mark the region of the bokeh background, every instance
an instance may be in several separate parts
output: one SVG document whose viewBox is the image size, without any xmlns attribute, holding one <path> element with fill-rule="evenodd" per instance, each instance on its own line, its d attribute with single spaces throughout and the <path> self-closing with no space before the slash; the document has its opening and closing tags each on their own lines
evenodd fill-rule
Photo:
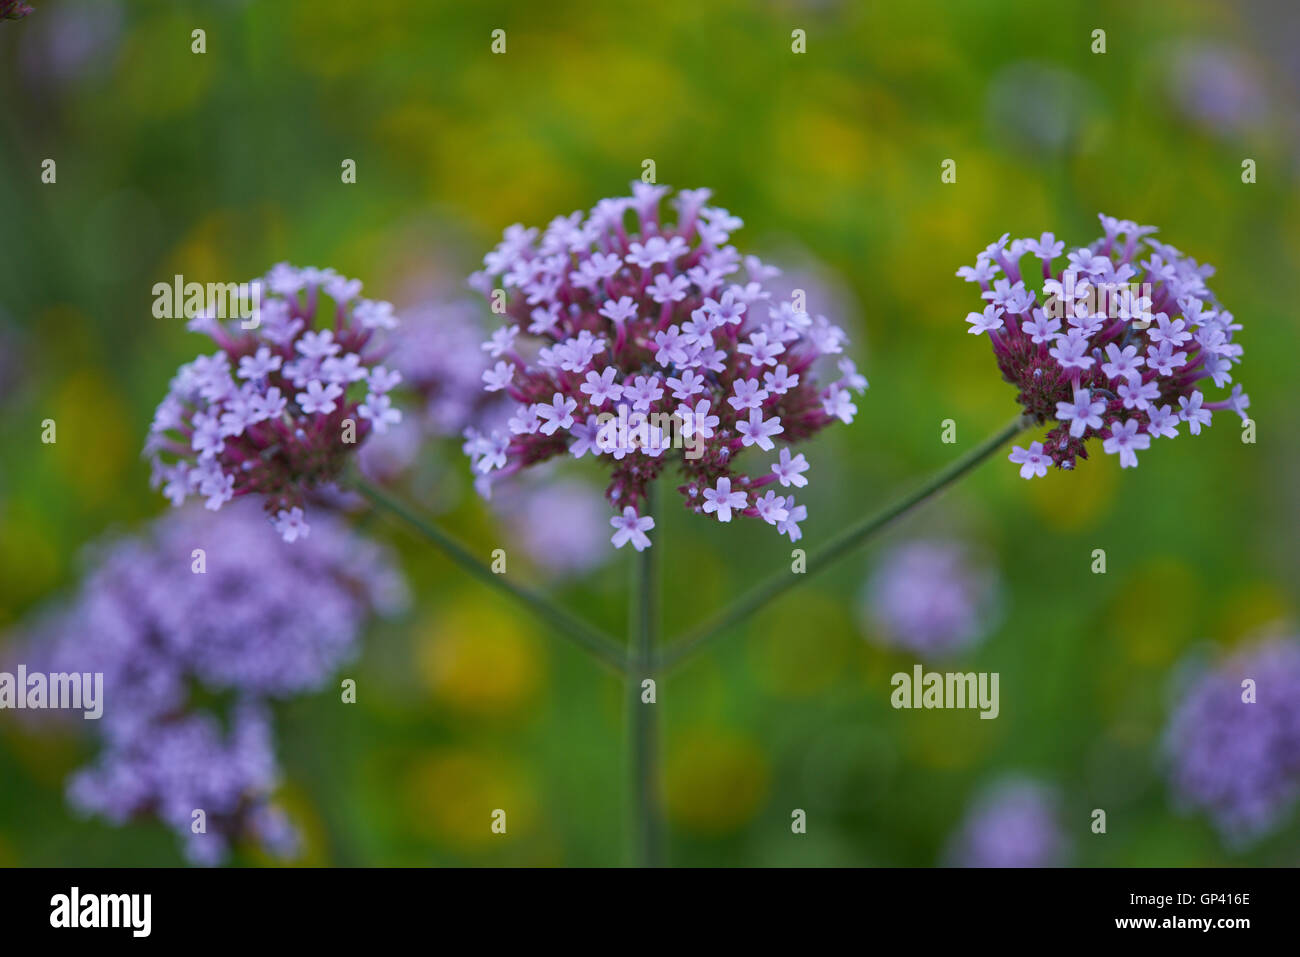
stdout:
<svg viewBox="0 0 1300 957">
<path fill-rule="evenodd" d="M 802 545 L 817 544 L 997 430 L 1017 411 L 984 343 L 964 333 L 974 293 L 952 273 L 1003 232 L 1091 242 L 1100 212 L 1160 226 L 1160 237 L 1219 270 L 1210 285 L 1239 320 L 1256 445 L 1223 413 L 1201 437 L 1156 445 L 1133 471 L 1100 454 L 1078 471 L 1025 484 L 1003 456 L 825 576 L 806 584 L 659 686 L 671 861 L 683 865 L 928 865 L 937 863 L 974 798 L 1006 775 L 1026 775 L 1058 789 L 1075 865 L 1296 864 L 1300 846 L 1296 817 L 1250 847 L 1227 845 L 1203 816 L 1177 811 L 1159 749 L 1182 669 L 1269 632 L 1296 633 L 1299 505 L 1296 382 L 1300 239 L 1300 18 L 1290 2 L 642 2 L 529 4 L 316 0 L 281 2 L 48 2 L 0 31 L 0 633 L 76 587 L 87 542 L 141 527 L 168 506 L 149 490 L 140 448 L 170 375 L 203 346 L 180 322 L 152 318 L 151 286 L 178 273 L 206 282 L 254 278 L 279 261 L 334 267 L 399 304 L 456 290 L 509 223 L 537 224 L 619 194 L 652 158 L 661 184 L 706 187 L 746 224 L 732 242 L 806 278 L 812 305 L 850 330 L 850 354 L 872 382 L 855 423 L 816 439 L 817 499 Z M 277 706 L 282 804 L 306 838 L 300 864 L 606 865 L 626 860 L 622 689 L 618 681 L 384 520 L 365 532 L 398 548 L 415 600 L 406 616 L 371 627 L 356 665 L 359 703 L 343 708 L 334 687 Z M 875 562 L 892 544 L 930 535 L 970 542 L 999 578 L 999 612 L 991 635 L 953 663 L 1001 674 L 1001 716 L 891 710 L 888 678 L 917 659 L 877 643 L 860 597 Z M 156 821 L 117 827 L 73 815 L 62 798 L 65 778 L 94 752 L 88 739 L 33 730 L 0 713 L 0 864 L 179 864 L 176 839 Z M 661 525 L 666 630 L 677 634 L 789 560 L 789 547 L 755 522 L 723 527 L 671 509 Z M 424 451 L 447 466 L 443 521 L 484 553 L 509 539 L 508 522 L 474 497 L 455 441 Z M 566 605 L 622 634 L 630 555 L 612 551 L 597 569 L 553 583 Z M 546 583 L 545 562 L 519 561 L 515 575 Z M 508 836 L 490 834 L 488 813 L 510 808 Z M 1108 834 L 1088 832 L 1094 807 L 1108 810 Z M 808 834 L 790 834 L 791 809 L 808 811 Z M 57 445 L 39 443 L 43 418 L 58 420 Z M 57 185 L 39 182 L 43 158 L 57 159 Z M 1089 573 L 1093 548 L 1107 550 L 1107 574 Z M 491 55 L 490 32 L 507 30 L 507 54 Z M 940 183 L 940 163 L 956 159 L 957 183 Z M 1258 183 L 1242 184 L 1242 159 L 1257 161 Z M 957 443 L 940 442 L 942 419 L 956 420 Z M 807 53 L 791 53 L 791 30 L 806 30 Z M 191 54 L 191 30 L 202 27 L 208 53 Z M 357 183 L 339 181 L 344 158 L 357 161 Z M 1090 52 L 1095 28 L 1107 30 L 1107 52 Z M 269 863 L 245 848 L 235 863 Z"/>
</svg>

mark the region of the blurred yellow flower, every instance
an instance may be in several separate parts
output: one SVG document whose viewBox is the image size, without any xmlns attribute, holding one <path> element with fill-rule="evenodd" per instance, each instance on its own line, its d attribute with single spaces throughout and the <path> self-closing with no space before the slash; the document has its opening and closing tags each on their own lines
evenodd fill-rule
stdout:
<svg viewBox="0 0 1300 957">
<path fill-rule="evenodd" d="M 74 371 L 65 379 L 55 394 L 51 416 L 56 422 L 56 442 L 49 447 L 67 484 L 73 488 L 81 501 L 98 505 L 115 495 L 125 467 L 134 452 L 126 424 L 130 418 L 120 398 L 121 390 L 95 370 L 86 368 Z"/>
<path fill-rule="evenodd" d="M 444 707 L 475 716 L 496 716 L 514 713 L 534 700 L 546 669 L 537 637 L 525 618 L 510 613 L 498 603 L 487 601 L 477 592 L 438 608 L 418 631 L 416 652 L 419 674 Z"/>
<path fill-rule="evenodd" d="M 721 836 L 741 830 L 754 818 L 766 799 L 770 775 L 768 759 L 756 743 L 737 734 L 720 730 L 694 730 L 672 744 L 665 768 L 664 777 L 666 810 L 671 821 L 686 830 L 709 836 Z"/>
<path fill-rule="evenodd" d="M 524 769 L 515 762 L 463 748 L 451 748 L 425 754 L 415 762 L 405 782 L 406 801 L 416 832 L 464 851 L 484 852 L 496 841 L 508 841 L 521 834 L 530 834 L 536 825 L 537 805 L 535 789 Z M 494 833 L 493 824 L 503 821 L 504 833 Z"/>
</svg>

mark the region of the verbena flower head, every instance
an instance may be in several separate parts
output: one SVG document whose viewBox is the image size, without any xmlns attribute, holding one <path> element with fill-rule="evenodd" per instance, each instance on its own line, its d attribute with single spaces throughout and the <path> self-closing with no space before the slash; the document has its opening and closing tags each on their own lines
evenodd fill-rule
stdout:
<svg viewBox="0 0 1300 957">
<path fill-rule="evenodd" d="M 78 773 L 69 784 L 69 798 L 77 808 L 119 822 L 142 816 L 158 816 L 184 838 L 188 856 L 206 864 L 222 859 L 230 842 L 247 838 L 279 847 L 286 834 L 269 802 L 278 774 L 265 702 L 318 689 L 357 652 L 361 629 L 373 615 L 396 613 L 406 602 L 405 585 L 384 550 L 352 533 L 335 516 L 321 515 L 309 540 L 291 546 L 266 535 L 265 524 L 252 502 L 240 502 L 215 514 L 191 507 L 166 515 L 140 536 L 114 540 L 94 550 L 92 567 L 72 600 L 48 612 L 21 643 L 30 671 L 103 673 L 103 714 L 96 722 L 76 722 L 100 734 L 105 746 L 94 765 Z M 205 811 L 207 833 L 191 834 L 191 813 L 197 808 Z"/>
<path fill-rule="evenodd" d="M 968 811 L 963 823 L 950 841 L 946 862 L 948 866 L 980 868 L 1041 868 L 1062 866 L 1068 858 L 1069 845 L 1061 825 L 1057 793 L 1049 787 L 1031 779 L 1009 778 L 997 783 L 978 797 Z"/>
<path fill-rule="evenodd" d="M 153 482 L 176 506 L 196 495 L 213 511 L 237 497 L 259 495 L 286 542 L 309 534 L 303 509 L 307 492 L 334 481 L 355 449 L 373 433 L 382 433 L 402 420 L 389 395 L 402 376 L 382 365 L 384 332 L 397 326 L 390 303 L 359 299 L 361 284 L 330 271 L 279 264 L 263 279 L 259 322 L 251 329 L 252 321 L 222 320 L 200 315 L 188 327 L 211 337 L 219 349 L 180 368 L 156 414 L 145 450 L 153 465 Z"/>
<path fill-rule="evenodd" d="M 986 637 L 996 611 L 999 584 L 996 572 L 964 545 L 955 541 L 919 541 L 905 542 L 884 554 L 864 591 L 863 609 L 873 631 L 883 643 L 927 657 L 939 657 L 968 648 Z"/>
<path fill-rule="evenodd" d="M 1025 479 L 1045 475 L 1048 465 L 1069 469 L 1086 456 L 1089 439 L 1100 439 L 1104 453 L 1118 455 L 1122 467 L 1137 466 L 1138 452 L 1149 448 L 1154 438 L 1174 438 L 1185 428 L 1193 436 L 1211 424 L 1212 412 L 1228 408 L 1245 419 L 1250 400 L 1236 384 L 1228 397 L 1207 401 L 1206 390 L 1226 387 L 1243 352 L 1232 336 L 1241 328 L 1204 282 L 1215 270 L 1150 237 L 1156 229 L 1102 215 L 1104 235 L 1089 246 L 1068 251 L 1050 232 L 1036 238 L 1010 240 L 1006 235 L 980 252 L 975 265 L 959 268 L 957 276 L 980 285 L 984 306 L 968 315 L 969 332 L 989 338 L 1002 376 L 1018 388 L 1017 400 L 1038 423 L 1055 423 L 1043 438 L 1026 448 L 1015 446 L 1010 458 Z M 1021 271 L 1024 257 L 1039 268 Z"/>
<path fill-rule="evenodd" d="M 821 384 L 813 365 L 822 356 L 842 356 L 846 335 L 838 326 L 775 299 L 764 283 L 778 272 L 729 244 L 730 234 L 743 223 L 724 209 L 708 205 L 709 190 L 680 191 L 671 202 L 677 216 L 669 223 L 660 210 L 669 188 L 635 182 L 632 197 L 601 200 L 589 213 L 556 218 L 542 232 L 513 225 L 470 280 L 507 320 L 483 346 L 493 365 L 483 376 L 484 390 L 508 395 L 515 411 L 504 429 L 468 432 L 465 448 L 478 475 L 498 477 L 558 456 L 600 458 L 613 473 L 606 494 L 615 512 L 613 543 L 647 547 L 653 520 L 640 514 L 647 485 L 677 464 L 686 508 L 728 522 L 738 515 L 760 519 L 797 541 L 806 510 L 795 495 L 808 484 L 806 459 L 777 444 L 804 440 L 836 420 L 850 422 L 857 411 L 851 396 L 867 386 L 850 361 L 841 357 L 837 381 Z"/>
<path fill-rule="evenodd" d="M 1275 640 L 1253 647 L 1202 675 L 1190 685 L 1172 717 L 1165 741 L 1170 761 L 1171 786 L 1179 804 L 1208 814 L 1222 835 L 1232 844 L 1245 844 L 1277 826 L 1293 806 L 1300 791 L 1300 639 Z M 1252 696 L 1242 684 L 1247 678 L 1254 683 Z"/>
</svg>

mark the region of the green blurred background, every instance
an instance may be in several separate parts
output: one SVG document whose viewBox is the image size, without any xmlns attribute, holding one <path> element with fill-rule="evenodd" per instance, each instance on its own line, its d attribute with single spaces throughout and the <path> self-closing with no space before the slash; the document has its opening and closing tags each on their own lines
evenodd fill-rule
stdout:
<svg viewBox="0 0 1300 957">
<path fill-rule="evenodd" d="M 1203 817 L 1175 814 L 1157 756 L 1175 669 L 1184 656 L 1295 625 L 1300 507 L 1296 402 L 1300 32 L 1292 3 L 791 2 L 443 3 L 344 0 L 37 3 L 32 17 L 0 26 L 0 345 L 13 368 L 0 402 L 0 631 L 78 581 L 81 546 L 165 510 L 138 452 L 170 375 L 203 341 L 150 314 L 152 284 L 177 274 L 221 281 L 255 277 L 280 260 L 337 268 L 382 298 L 453 289 L 511 222 L 535 225 L 625 191 L 649 157 L 662 184 L 713 187 L 716 202 L 746 220 L 737 248 L 818 275 L 871 386 L 852 427 L 830 429 L 813 445 L 817 496 L 802 546 L 816 544 L 1000 428 L 1017 410 L 985 344 L 964 332 L 975 294 L 952 274 L 995 237 L 1052 231 L 1074 246 L 1099 236 L 1098 211 L 1160 226 L 1160 238 L 1220 270 L 1210 284 L 1238 320 L 1258 442 L 1248 446 L 1227 414 L 1202 436 L 1158 444 L 1124 475 L 1109 455 L 1030 484 L 1002 456 L 874 545 L 797 591 L 659 686 L 671 862 L 683 865 L 933 865 L 973 794 L 1005 772 L 1026 772 L 1062 788 L 1078 865 L 1295 864 L 1300 841 L 1296 823 L 1244 852 L 1227 849 Z M 353 674 L 368 692 L 344 709 L 331 689 L 278 707 L 284 805 L 306 836 L 305 864 L 605 865 L 626 860 L 622 689 L 617 681 L 385 521 L 368 528 L 398 546 L 418 602 L 406 618 L 371 629 Z M 858 595 L 880 545 L 923 533 L 958 536 L 994 554 L 1004 581 L 1003 621 L 965 667 L 1001 673 L 1001 716 L 891 710 L 888 677 L 915 659 L 880 649 L 865 638 Z M 119 828 L 74 817 L 62 799 L 63 778 L 92 752 L 84 740 L 28 733 L 0 715 L 0 864 L 179 864 L 176 840 L 160 823 Z M 656 540 L 665 566 L 665 628 L 677 634 L 788 561 L 788 548 L 755 522 L 723 527 L 670 509 Z M 630 557 L 622 553 L 559 595 L 571 607 L 621 635 Z M 502 535 L 481 503 L 466 495 L 445 522 L 486 555 Z M 1222 112 L 1219 80 L 1198 94 L 1198 57 L 1235 63 L 1245 86 Z M 487 814 L 511 808 L 508 837 L 491 835 Z M 1108 809 L 1108 834 L 1088 833 L 1091 808 Z M 43 418 L 58 420 L 58 445 L 39 444 Z M 790 834 L 791 809 L 808 810 L 808 834 Z M 1107 549 L 1108 574 L 1089 573 L 1092 549 Z M 57 159 L 57 185 L 39 182 L 43 158 Z M 940 422 L 957 421 L 957 445 L 940 443 Z M 357 160 L 357 184 L 340 183 L 343 159 Z M 192 29 L 206 30 L 207 54 L 190 53 Z M 507 30 L 507 54 L 489 53 L 495 28 Z M 806 30 L 807 53 L 791 53 L 791 30 Z M 957 160 L 957 183 L 940 183 L 944 159 Z M 1258 163 L 1258 183 L 1240 181 L 1245 157 Z M 1095 28 L 1107 30 L 1107 53 L 1090 52 Z M 429 452 L 461 465 L 454 444 Z"/>
</svg>

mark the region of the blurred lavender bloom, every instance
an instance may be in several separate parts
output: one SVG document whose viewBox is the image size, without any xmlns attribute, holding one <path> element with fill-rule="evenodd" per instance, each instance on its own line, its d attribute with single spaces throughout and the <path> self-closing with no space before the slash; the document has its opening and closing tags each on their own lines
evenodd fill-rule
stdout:
<svg viewBox="0 0 1300 957">
<path fill-rule="evenodd" d="M 207 713 L 190 713 L 137 726 L 131 735 L 109 742 L 94 764 L 75 773 L 68 784 L 68 801 L 83 814 L 97 814 L 119 824 L 142 814 L 154 814 L 184 839 L 184 853 L 194 864 L 219 864 L 227 855 L 231 841 L 249 830 L 259 837 L 252 825 L 275 813 L 267 803 L 278 779 L 269 714 L 264 707 L 245 703 L 235 707 L 229 732 L 223 732 L 220 722 Z M 269 843 L 266 850 L 286 856 L 292 853 L 296 841 L 276 833 L 276 843 Z M 195 811 L 202 811 L 203 832 L 194 834 Z"/>
<path fill-rule="evenodd" d="M 951 840 L 945 856 L 945 866 L 981 868 L 1039 868 L 1064 866 L 1070 849 L 1059 820 L 1058 796 L 1053 789 L 1039 782 L 1021 778 L 1004 779 L 984 792 L 971 806 L 963 823 Z"/>
<path fill-rule="evenodd" d="M 381 548 L 355 535 L 338 518 L 322 513 L 310 537 L 292 546 L 265 534 L 265 521 L 253 501 L 241 500 L 218 513 L 189 508 L 165 515 L 141 536 L 110 541 L 94 550 L 91 571 L 69 605 L 54 610 L 29 629 L 23 648 L 46 671 L 104 673 L 104 716 L 94 724 L 105 745 L 95 765 L 76 773 L 69 785 L 69 800 L 79 809 L 118 821 L 153 813 L 184 837 L 190 859 L 207 864 L 223 859 L 228 843 L 250 836 L 272 850 L 292 847 L 286 824 L 267 804 L 277 775 L 265 700 L 319 689 L 339 667 L 355 656 L 362 628 L 371 615 L 396 613 L 408 601 L 405 584 Z M 235 696 L 226 732 L 215 714 L 194 705 L 194 690 L 206 697 Z M 206 816 L 206 834 L 191 834 L 191 814 L 201 808 Z"/>
<path fill-rule="evenodd" d="M 402 375 L 406 387 L 417 396 L 418 406 L 408 411 L 406 422 L 375 438 L 360 450 L 361 471 L 376 481 L 391 481 L 413 467 L 424 441 L 461 436 L 466 429 L 494 428 L 504 424 L 507 400 L 482 391 L 482 373 L 491 366 L 480 346 L 484 332 L 474 304 L 467 302 L 444 302 L 426 301 L 403 312 L 403 326 L 393 334 L 389 364 Z"/>
<path fill-rule="evenodd" d="M 361 468 L 368 477 L 385 483 L 397 480 L 415 467 L 420 452 L 429 449 L 428 442 L 462 435 L 467 430 L 486 432 L 505 427 L 512 403 L 504 394 L 483 391 L 483 375 L 494 363 L 481 345 L 485 335 L 477 304 L 466 302 L 425 302 L 403 312 L 403 327 L 395 333 L 393 351 L 387 362 L 403 376 L 406 387 L 418 397 L 419 406 L 409 411 L 403 422 L 384 435 L 372 437 L 359 452 Z M 495 514 L 505 522 L 512 540 L 551 578 L 583 574 L 608 559 L 609 518 L 598 494 L 589 485 L 573 479 L 544 482 L 515 474 L 501 481 L 496 474 L 478 477 L 477 486 Z M 438 482 L 439 494 L 445 493 L 448 483 Z"/>
<path fill-rule="evenodd" d="M 553 577 L 577 576 L 596 568 L 609 558 L 607 511 L 601 499 L 588 484 L 574 480 L 559 480 L 543 484 L 533 482 L 509 482 L 492 502 L 492 508 L 506 520 L 513 537 L 547 575 Z"/>
<path fill-rule="evenodd" d="M 1229 844 L 1244 845 L 1276 827 L 1290 810 L 1300 790 L 1300 640 L 1279 639 L 1250 648 L 1192 681 L 1172 717 L 1164 741 L 1170 761 L 1171 787 L 1180 806 L 1206 812 Z"/>
<path fill-rule="evenodd" d="M 70 0 L 41 8 L 41 15 L 29 22 L 20 55 L 22 71 L 25 80 L 34 91 L 46 88 L 52 83 L 68 83 L 90 78 L 108 67 L 120 48 L 124 16 L 120 0 Z"/>
<path fill-rule="evenodd" d="M 21 0 L 0 0 L 0 20 L 9 19 L 20 19 L 25 17 L 33 11 L 32 7 Z"/>
<path fill-rule="evenodd" d="M 1229 48 L 1207 43 L 1192 43 L 1179 48 L 1171 57 L 1168 71 L 1168 92 L 1178 110 L 1187 118 L 1219 136 L 1238 136 L 1264 121 L 1271 109 L 1268 95 L 1258 74 L 1246 56 Z"/>
<path fill-rule="evenodd" d="M 1054 155 L 1078 149 L 1099 113 L 1095 88 L 1080 75 L 1048 63 L 1022 61 L 1009 64 L 998 71 L 989 84 L 986 105 L 987 126 L 991 140 L 1008 151 L 1041 155 Z"/>
<path fill-rule="evenodd" d="M 910 541 L 895 547 L 883 556 L 878 567 L 867 583 L 862 609 L 882 643 L 929 658 L 954 653 L 972 646 L 987 635 L 996 617 L 1000 579 L 993 568 L 984 564 L 966 545 L 949 541 Z"/>
</svg>

